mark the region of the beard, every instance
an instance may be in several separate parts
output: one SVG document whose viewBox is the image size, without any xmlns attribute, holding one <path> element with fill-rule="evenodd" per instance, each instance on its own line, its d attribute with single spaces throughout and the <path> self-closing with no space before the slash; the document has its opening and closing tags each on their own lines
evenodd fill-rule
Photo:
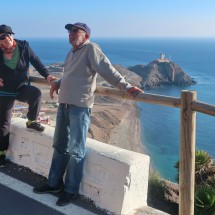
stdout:
<svg viewBox="0 0 215 215">
<path fill-rule="evenodd" d="M 80 37 L 78 38 L 74 37 L 70 37 L 69 40 L 69 41 L 72 46 L 77 48 L 78 47 L 84 43 L 86 41 L 85 38 Z"/>
</svg>

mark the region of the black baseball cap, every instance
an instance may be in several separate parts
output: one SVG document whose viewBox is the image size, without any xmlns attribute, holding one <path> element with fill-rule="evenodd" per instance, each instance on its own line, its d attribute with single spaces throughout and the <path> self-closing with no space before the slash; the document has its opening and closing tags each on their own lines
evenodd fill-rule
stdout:
<svg viewBox="0 0 215 215">
<path fill-rule="evenodd" d="M 90 31 L 91 31 L 89 27 L 88 28 L 87 24 L 78 22 L 73 24 L 68 24 L 64 27 L 68 30 L 71 30 L 73 28 L 71 27 L 76 27 L 81 29 L 85 31 L 88 35 L 90 35 Z"/>
<path fill-rule="evenodd" d="M 4 24 L 3 24 L 1 25 L 0 26 L 0 33 L 3 33 L 14 34 L 11 27 Z"/>
</svg>

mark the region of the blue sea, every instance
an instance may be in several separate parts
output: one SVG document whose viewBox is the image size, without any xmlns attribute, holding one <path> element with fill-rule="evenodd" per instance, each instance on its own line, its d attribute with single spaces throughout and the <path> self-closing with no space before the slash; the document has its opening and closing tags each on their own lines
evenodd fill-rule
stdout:
<svg viewBox="0 0 215 215">
<path fill-rule="evenodd" d="M 197 81 L 197 84 L 187 87 L 168 86 L 146 91 L 148 93 L 179 97 L 182 90 L 193 90 L 197 91 L 197 100 L 215 105 L 215 39 L 191 39 L 149 38 L 135 39 L 129 38 L 125 39 L 103 38 L 92 38 L 91 41 L 98 43 L 104 52 L 113 64 L 120 64 L 125 67 L 140 64 L 146 64 L 160 57 L 160 53 L 164 53 L 166 57 L 178 64 L 186 73 Z M 180 128 L 180 112 L 179 108 L 173 108 L 164 106 L 147 104 L 143 103 L 138 103 L 141 113 L 142 141 L 145 151 L 151 158 L 151 164 L 155 170 L 159 172 L 162 177 L 175 181 L 176 170 L 173 165 L 179 160 Z M 71 47 L 66 38 L 52 39 L 35 39 L 29 38 L 30 45 L 46 65 L 57 62 L 63 62 L 67 53 Z M 215 158 L 215 117 L 197 113 L 197 139 L 196 148 L 206 151 Z"/>
</svg>

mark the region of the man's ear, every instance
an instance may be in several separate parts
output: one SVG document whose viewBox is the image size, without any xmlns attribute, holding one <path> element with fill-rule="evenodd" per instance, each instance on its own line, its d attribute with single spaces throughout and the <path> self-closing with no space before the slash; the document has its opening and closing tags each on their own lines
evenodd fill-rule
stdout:
<svg viewBox="0 0 215 215">
<path fill-rule="evenodd" d="M 85 34 L 85 36 L 86 40 L 90 38 L 90 35 L 89 34 Z"/>
</svg>

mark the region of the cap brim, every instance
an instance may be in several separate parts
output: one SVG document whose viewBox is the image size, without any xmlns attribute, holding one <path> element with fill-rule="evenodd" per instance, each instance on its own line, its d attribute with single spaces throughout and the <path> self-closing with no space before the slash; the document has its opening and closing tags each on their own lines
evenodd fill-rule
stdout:
<svg viewBox="0 0 215 215">
<path fill-rule="evenodd" d="M 65 24 L 65 29 L 70 30 L 71 30 L 71 28 L 75 25 L 71 24 L 67 24 L 66 26 Z"/>
</svg>

